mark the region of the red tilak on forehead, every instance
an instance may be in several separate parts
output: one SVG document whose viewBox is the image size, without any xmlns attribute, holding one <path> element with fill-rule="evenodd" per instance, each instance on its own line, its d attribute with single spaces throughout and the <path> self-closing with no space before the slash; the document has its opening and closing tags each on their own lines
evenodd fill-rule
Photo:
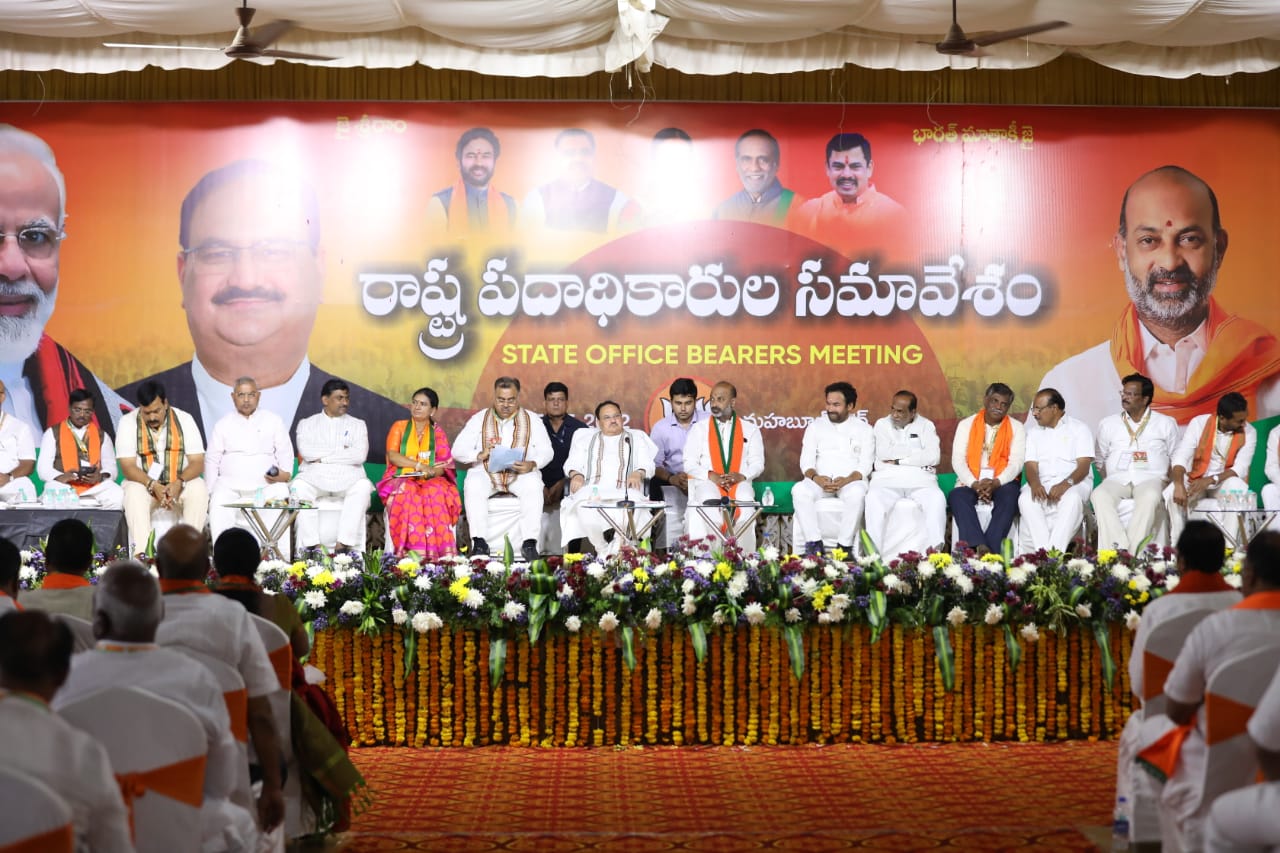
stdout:
<svg viewBox="0 0 1280 853">
<path fill-rule="evenodd" d="M 1167 220 L 1166 223 L 1166 227 L 1172 227 L 1172 222 L 1171 220 Z"/>
</svg>

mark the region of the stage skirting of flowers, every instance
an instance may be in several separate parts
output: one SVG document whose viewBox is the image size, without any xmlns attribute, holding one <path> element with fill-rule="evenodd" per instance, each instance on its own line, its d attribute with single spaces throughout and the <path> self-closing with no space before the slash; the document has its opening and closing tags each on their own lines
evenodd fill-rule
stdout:
<svg viewBox="0 0 1280 853">
<path fill-rule="evenodd" d="M 794 678 L 785 633 L 765 626 L 715 627 L 706 633 L 706 653 L 699 663 L 689 631 L 671 624 L 635 639 L 633 670 L 626 665 L 618 631 L 544 635 L 532 646 L 524 632 L 512 632 L 506 642 L 505 664 L 498 687 L 490 688 L 491 634 L 486 630 L 443 629 L 420 634 L 406 666 L 405 633 L 393 630 L 366 634 L 337 626 L 316 633 L 312 663 L 329 674 L 329 687 L 357 745 L 474 746 L 497 744 L 551 747 L 575 746 L 902 743 L 937 741 L 1040 741 L 1116 737 L 1131 707 L 1126 664 L 1133 634 L 1120 623 L 1108 627 L 1116 668 L 1113 687 L 1108 691 L 1097 637 L 1081 625 L 1017 638 L 1022 660 L 1011 668 L 1005 632 L 985 625 L 963 625 L 949 632 L 954 652 L 954 691 L 945 690 L 931 631 L 894 624 L 873 645 L 868 625 L 808 626 L 803 631 L 804 675 Z"/>
</svg>

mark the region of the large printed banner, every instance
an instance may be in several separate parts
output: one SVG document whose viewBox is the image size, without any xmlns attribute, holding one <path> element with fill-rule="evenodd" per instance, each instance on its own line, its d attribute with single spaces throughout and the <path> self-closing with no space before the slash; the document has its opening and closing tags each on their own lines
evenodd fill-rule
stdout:
<svg viewBox="0 0 1280 853">
<path fill-rule="evenodd" d="M 768 479 L 795 479 L 801 430 L 822 408 L 826 383 L 848 379 L 870 421 L 886 413 L 895 390 L 910 389 L 948 442 L 956 420 L 976 410 L 987 383 L 1002 381 L 1016 390 L 1015 411 L 1025 413 L 1037 388 L 1051 383 L 1089 426 L 1119 408 L 1119 377 L 1137 369 L 1156 379 L 1156 402 L 1184 422 L 1231 389 L 1247 393 L 1253 420 L 1278 414 L 1280 236 L 1272 206 L 1280 191 L 1280 116 L 1264 111 L 939 106 L 539 103 L 8 104 L 4 120 L 47 141 L 65 178 L 66 237 L 50 260 L 31 259 L 34 281 L 47 291 L 56 279 L 56 304 L 23 314 L 13 243 L 6 236 L 0 310 L 10 377 L 25 376 L 39 418 L 58 415 L 56 362 L 80 366 L 131 403 L 137 381 L 155 377 L 207 427 L 232 405 L 226 385 L 247 374 L 266 388 L 264 403 L 292 420 L 319 410 L 318 387 L 332 375 L 353 384 L 353 414 L 367 418 L 375 446 L 416 387 L 431 386 L 441 397 L 440 419 L 452 435 L 468 413 L 489 403 L 497 376 L 520 378 L 526 406 L 540 410 L 543 385 L 556 379 L 569 385 L 571 412 L 588 414 L 600 399 L 617 399 L 633 425 L 649 426 L 663 415 L 667 386 L 678 376 L 736 384 L 738 411 L 764 430 Z M 27 225 L 8 187 L 0 187 L 0 225 L 8 235 Z M 45 318 L 55 350 L 12 331 Z M 122 401 L 107 395 L 104 408 L 116 418 Z"/>
</svg>

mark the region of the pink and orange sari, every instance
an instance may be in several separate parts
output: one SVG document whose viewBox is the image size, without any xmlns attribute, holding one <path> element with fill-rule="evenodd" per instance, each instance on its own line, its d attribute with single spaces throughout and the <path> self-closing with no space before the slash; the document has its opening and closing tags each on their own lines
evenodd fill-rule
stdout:
<svg viewBox="0 0 1280 853">
<path fill-rule="evenodd" d="M 449 465 L 441 476 L 428 478 L 405 476 L 413 473 L 413 468 L 400 469 L 390 464 L 376 489 L 387 510 L 388 528 L 392 547 L 398 555 L 412 550 L 428 560 L 456 554 L 455 528 L 462 509 L 450 447 L 443 430 L 433 423 L 420 440 L 410 420 L 397 421 L 388 433 L 386 449 L 431 465 Z"/>
</svg>

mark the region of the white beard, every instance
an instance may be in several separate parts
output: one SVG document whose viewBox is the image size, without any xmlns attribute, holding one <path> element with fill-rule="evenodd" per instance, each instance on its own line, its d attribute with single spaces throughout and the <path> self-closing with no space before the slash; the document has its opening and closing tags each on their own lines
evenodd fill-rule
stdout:
<svg viewBox="0 0 1280 853">
<path fill-rule="evenodd" d="M 29 279 L 0 283 L 0 295 L 31 297 L 34 301 L 34 308 L 22 316 L 0 316 L 0 363 L 19 363 L 30 357 L 36 350 L 45 328 L 56 306 L 57 289 L 56 284 L 52 292 L 47 293 Z"/>
</svg>

